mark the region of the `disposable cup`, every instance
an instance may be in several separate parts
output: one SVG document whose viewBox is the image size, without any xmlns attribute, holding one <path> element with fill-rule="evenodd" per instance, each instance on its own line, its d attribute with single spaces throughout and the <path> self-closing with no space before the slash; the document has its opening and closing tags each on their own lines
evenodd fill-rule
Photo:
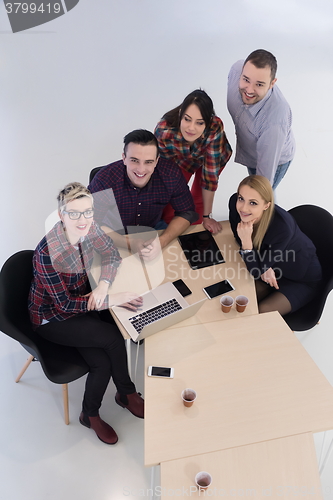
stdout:
<svg viewBox="0 0 333 500">
<path fill-rule="evenodd" d="M 191 407 L 193 404 L 197 396 L 197 394 L 195 390 L 188 388 L 187 388 L 182 391 L 181 395 L 183 402 L 183 404 L 187 407 Z"/>
<path fill-rule="evenodd" d="M 246 307 L 248 304 L 249 300 L 246 296 L 240 295 L 235 298 L 236 306 L 237 311 L 241 313 L 245 311 Z"/>
<path fill-rule="evenodd" d="M 222 297 L 221 296 L 220 302 L 221 306 L 221 310 L 225 313 L 229 313 L 234 303 L 234 301 L 233 297 L 227 295 Z"/>
<path fill-rule="evenodd" d="M 195 482 L 198 488 L 202 490 L 205 490 L 211 485 L 212 481 L 212 477 L 208 472 L 202 471 L 198 473 L 197 473 L 195 477 Z"/>
</svg>

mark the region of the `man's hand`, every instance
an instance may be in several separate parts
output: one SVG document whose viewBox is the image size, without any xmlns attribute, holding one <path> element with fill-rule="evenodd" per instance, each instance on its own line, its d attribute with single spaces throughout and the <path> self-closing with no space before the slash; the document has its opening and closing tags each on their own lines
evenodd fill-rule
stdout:
<svg viewBox="0 0 333 500">
<path fill-rule="evenodd" d="M 203 220 L 202 224 L 204 228 L 213 234 L 215 234 L 221 231 L 222 229 L 222 225 L 214 219 L 205 217 Z"/>
<path fill-rule="evenodd" d="M 143 243 L 140 252 L 139 250 L 139 254 L 144 260 L 148 261 L 152 261 L 153 260 L 160 254 L 161 250 L 161 246 L 158 235 L 157 237 L 151 240 L 149 240 Z"/>
<path fill-rule="evenodd" d="M 277 282 L 275 273 L 273 269 L 271 268 L 268 269 L 268 270 L 264 272 L 261 276 L 262 281 L 266 282 L 268 284 L 272 287 L 279 289 L 278 283 Z"/>
</svg>

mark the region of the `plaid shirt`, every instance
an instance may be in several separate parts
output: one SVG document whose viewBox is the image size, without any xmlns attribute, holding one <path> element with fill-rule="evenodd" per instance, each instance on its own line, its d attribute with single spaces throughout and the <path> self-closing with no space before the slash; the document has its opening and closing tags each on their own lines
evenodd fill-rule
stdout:
<svg viewBox="0 0 333 500">
<path fill-rule="evenodd" d="M 154 132 L 158 140 L 161 156 L 165 158 L 171 159 L 177 163 L 180 168 L 192 173 L 202 167 L 202 174 L 201 187 L 212 192 L 217 189 L 219 176 L 232 154 L 232 149 L 226 137 L 221 119 L 214 115 L 210 127 L 206 129 L 201 137 L 191 144 L 184 139 L 179 129 L 168 127 L 165 119 L 158 123 Z"/>
<path fill-rule="evenodd" d="M 119 254 L 111 239 L 93 222 L 87 236 L 75 247 L 69 243 L 64 232 L 62 223 L 59 221 L 41 241 L 35 251 L 33 258 L 33 278 L 30 290 L 28 307 L 32 324 L 36 328 L 41 325 L 43 320 L 54 321 L 63 321 L 77 314 L 87 312 L 88 297 L 82 296 L 90 291 L 89 283 L 87 274 L 91 267 L 94 251 L 101 255 L 101 271 L 100 280 L 105 279 L 111 283 L 115 278 L 121 259 Z M 103 306 L 107 307 L 107 297 Z"/>
<path fill-rule="evenodd" d="M 163 210 L 169 202 L 175 211 L 175 215 L 181 216 L 193 223 L 197 219 L 193 199 L 185 180 L 179 169 L 173 162 L 160 158 L 148 183 L 142 188 L 135 187 L 128 178 L 125 165 L 122 160 L 112 163 L 104 167 L 95 175 L 88 188 L 94 195 L 94 202 L 95 218 L 99 224 L 103 223 L 115 230 L 121 229 L 125 226 L 144 226 L 154 228 L 161 219 Z"/>
</svg>

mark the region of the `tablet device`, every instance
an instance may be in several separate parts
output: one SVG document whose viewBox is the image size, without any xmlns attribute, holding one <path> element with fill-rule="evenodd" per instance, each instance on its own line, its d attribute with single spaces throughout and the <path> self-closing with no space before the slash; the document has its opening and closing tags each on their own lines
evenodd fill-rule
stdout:
<svg viewBox="0 0 333 500">
<path fill-rule="evenodd" d="M 179 236 L 178 239 L 189 264 L 192 269 L 199 269 L 217 264 L 224 263 L 225 261 L 221 252 L 212 234 L 208 231 L 202 231 Z"/>
</svg>

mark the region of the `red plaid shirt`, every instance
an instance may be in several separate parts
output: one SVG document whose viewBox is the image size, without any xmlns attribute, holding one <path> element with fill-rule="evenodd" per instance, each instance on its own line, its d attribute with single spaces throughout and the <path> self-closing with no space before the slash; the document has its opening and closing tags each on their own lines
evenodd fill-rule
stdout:
<svg viewBox="0 0 333 500">
<path fill-rule="evenodd" d="M 221 119 L 215 115 L 208 130 L 207 127 L 202 136 L 191 144 L 184 139 L 178 127 L 176 128 L 168 127 L 165 119 L 158 123 L 154 132 L 158 140 L 161 157 L 173 160 L 178 166 L 186 171 L 193 173 L 197 170 L 202 167 L 202 174 L 201 187 L 212 192 L 217 189 L 219 176 L 232 154 L 232 149 L 226 137 Z"/>
<path fill-rule="evenodd" d="M 82 296 L 90 291 L 88 275 L 93 259 L 94 250 L 101 255 L 101 271 L 100 280 L 105 279 L 111 283 L 115 278 L 121 258 L 111 239 L 93 222 L 87 236 L 75 247 L 68 242 L 60 220 L 41 241 L 35 251 L 33 258 L 33 278 L 30 290 L 28 307 L 32 324 L 36 328 L 41 325 L 43 320 L 54 321 L 66 320 L 74 315 L 87 312 L 88 297 Z M 103 307 L 107 307 L 107 298 Z"/>
</svg>

